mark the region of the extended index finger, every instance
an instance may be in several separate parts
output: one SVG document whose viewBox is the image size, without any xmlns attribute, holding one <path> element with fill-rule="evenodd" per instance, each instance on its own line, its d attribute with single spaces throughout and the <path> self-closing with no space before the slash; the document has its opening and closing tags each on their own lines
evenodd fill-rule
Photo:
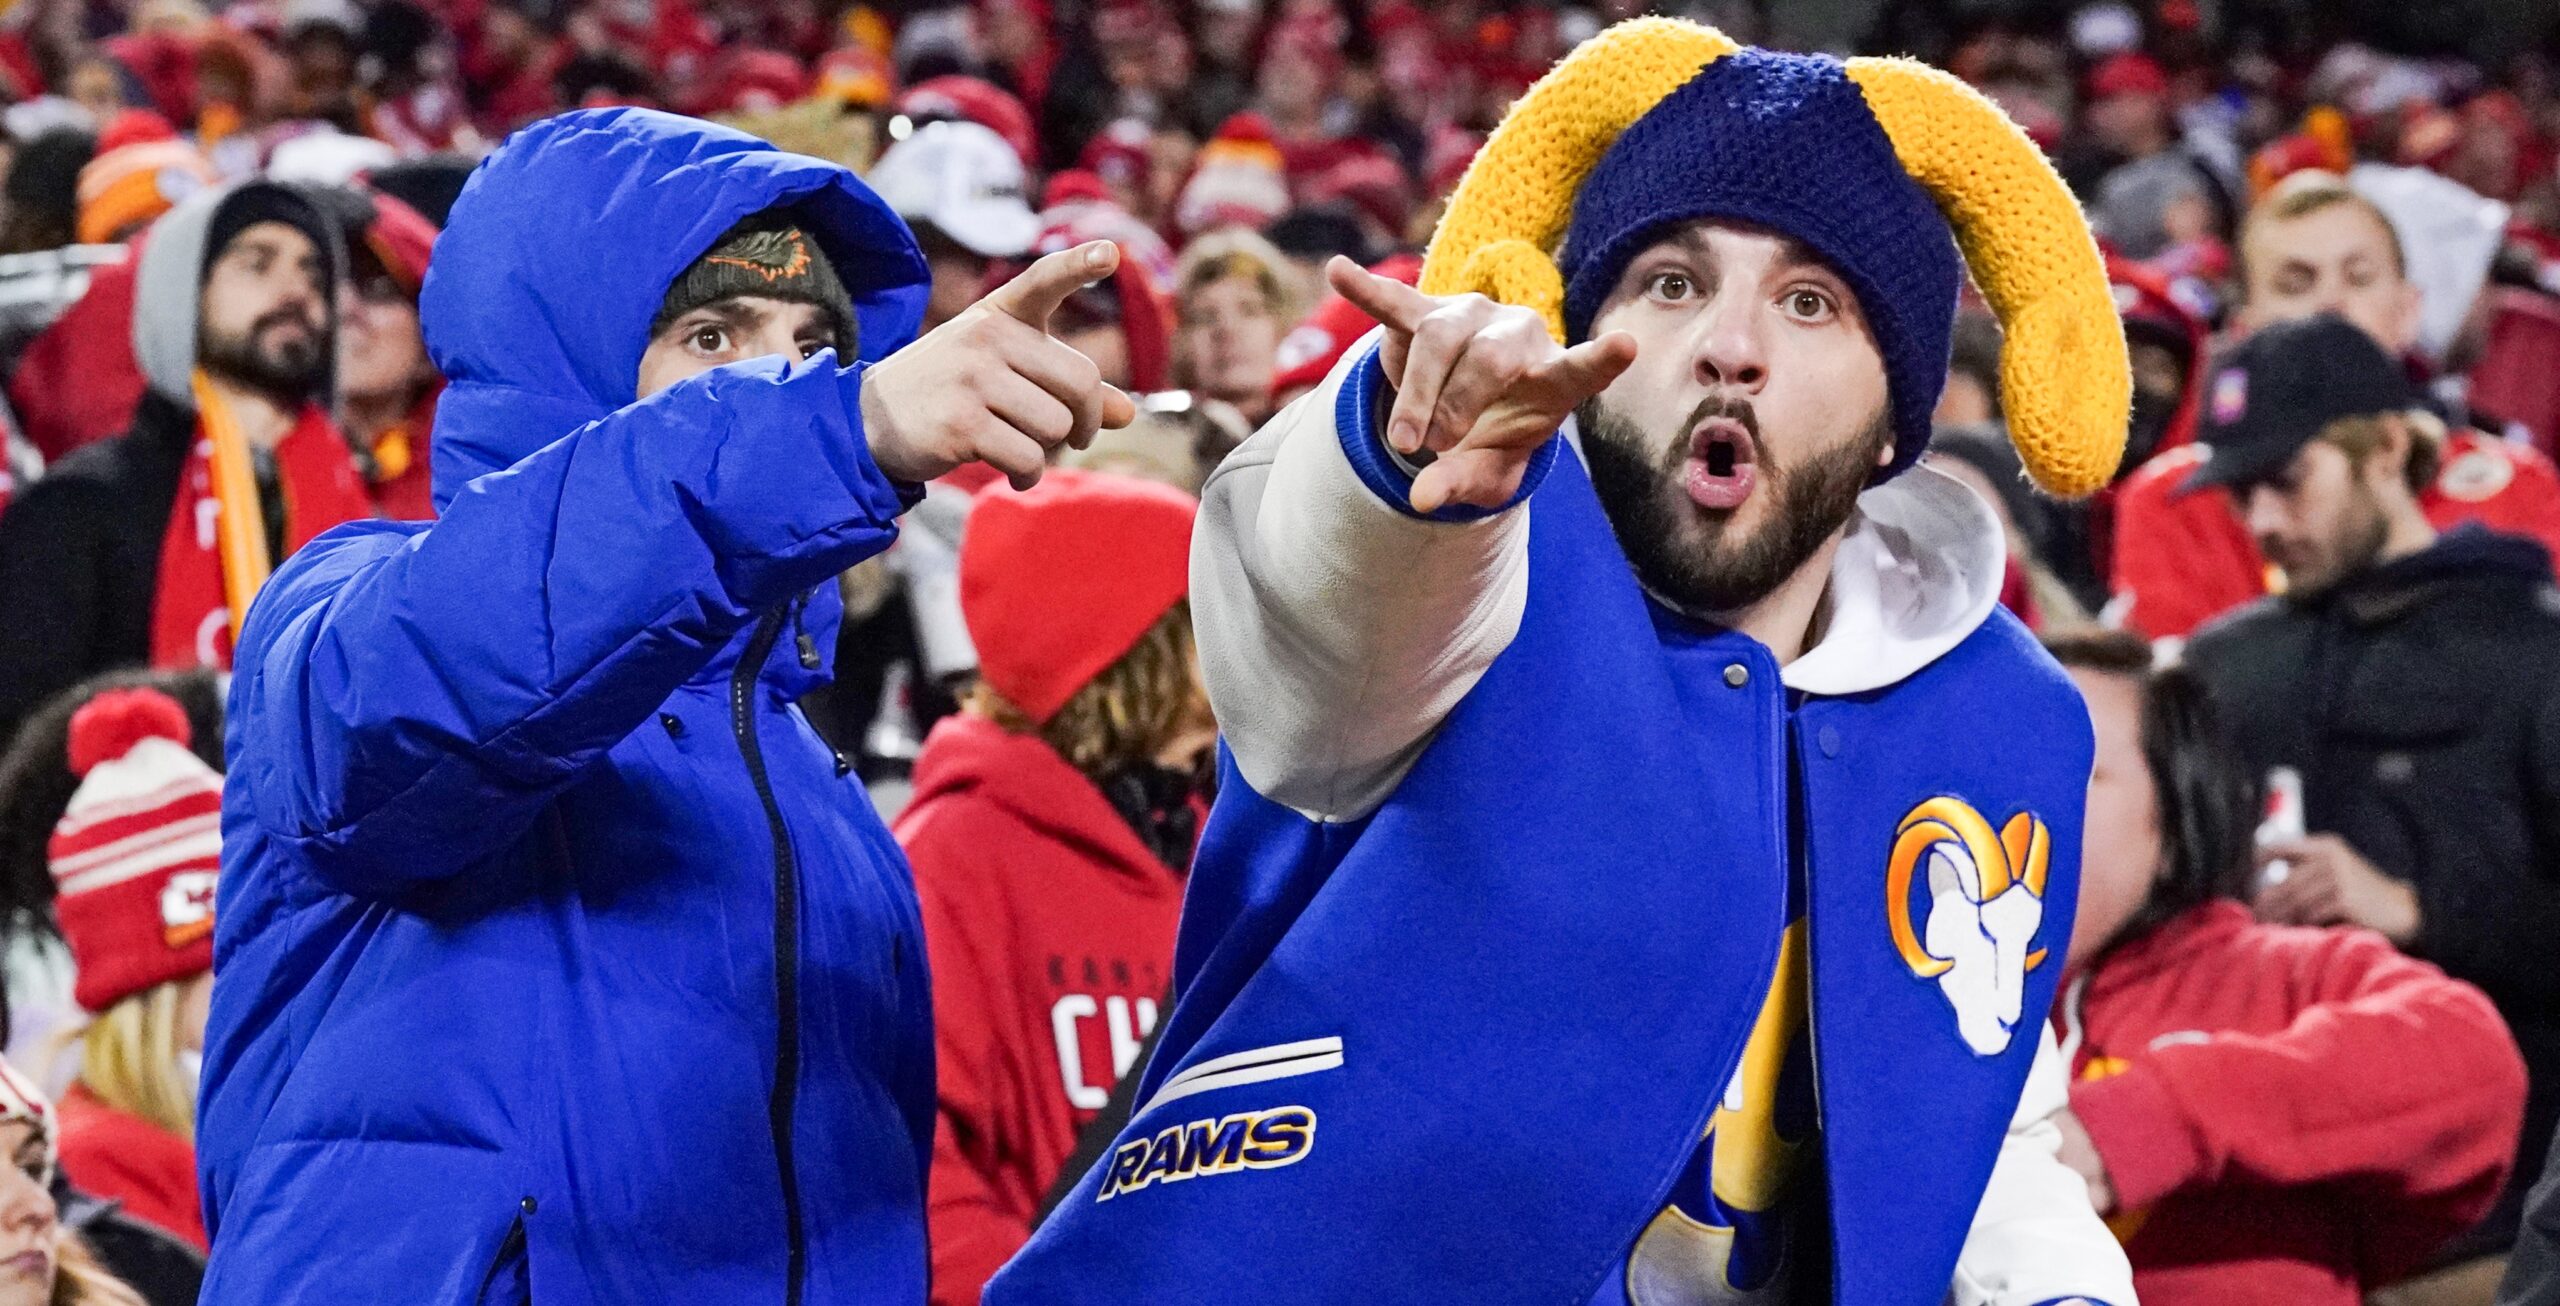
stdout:
<svg viewBox="0 0 2560 1306">
<path fill-rule="evenodd" d="M 1120 255 L 1116 244 L 1108 240 L 1096 240 L 1042 257 L 1018 276 L 987 295 L 982 302 L 991 309 L 1045 331 L 1051 314 L 1078 290 L 1115 270 Z"/>
<path fill-rule="evenodd" d="M 1406 283 L 1367 271 L 1345 256 L 1336 255 L 1325 268 L 1329 286 L 1355 306 L 1394 331 L 1410 334 L 1438 303 Z"/>
</svg>

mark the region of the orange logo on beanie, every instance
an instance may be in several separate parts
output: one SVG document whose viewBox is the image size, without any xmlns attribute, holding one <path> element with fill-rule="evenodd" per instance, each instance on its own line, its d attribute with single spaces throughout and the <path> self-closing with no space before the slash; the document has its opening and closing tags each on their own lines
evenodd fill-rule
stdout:
<svg viewBox="0 0 2560 1306">
<path fill-rule="evenodd" d="M 812 260 L 804 235 L 795 229 L 777 233 L 759 233 L 730 243 L 728 249 L 736 252 L 716 253 L 705 258 L 705 263 L 736 267 L 758 275 L 769 283 L 798 278 L 808 273 Z"/>
</svg>

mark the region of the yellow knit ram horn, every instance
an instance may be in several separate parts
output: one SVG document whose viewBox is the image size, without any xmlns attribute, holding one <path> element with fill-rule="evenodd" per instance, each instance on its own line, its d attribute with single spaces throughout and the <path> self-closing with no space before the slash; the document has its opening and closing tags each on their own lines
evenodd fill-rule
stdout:
<svg viewBox="0 0 2560 1306">
<path fill-rule="evenodd" d="M 2119 467 L 2128 430 L 2131 378 L 2123 329 L 2098 249 L 2078 205 L 2042 153 L 1998 107 L 1949 73 L 1905 59 L 1858 58 L 1847 61 L 1847 74 L 1860 88 L 1905 169 L 1929 192 L 1950 223 L 1974 280 L 2004 327 L 2000 392 L 2010 436 L 2034 482 L 2056 495 L 2083 496 L 2105 486 Z"/>
<path fill-rule="evenodd" d="M 1673 18 L 1638 18 L 1612 26 L 1576 48 L 1533 85 L 1509 111 L 1462 176 L 1428 249 L 1418 287 L 1427 295 L 1477 294 L 1541 312 L 1558 340 L 1565 338 L 1562 280 L 1553 260 L 1582 182 L 1622 131 L 1712 61 L 1741 48 L 1715 29 Z"/>
<path fill-rule="evenodd" d="M 2108 484 L 2122 459 L 2132 388 L 2124 338 L 2099 252 L 2075 201 L 2034 144 L 1997 107 L 1950 74 L 1906 59 L 1858 58 L 1845 65 L 1905 169 L 1928 192 L 1948 221 L 1970 271 L 2004 327 L 2001 395 L 2013 441 L 2032 480 L 2051 494 L 2083 496 Z M 1514 105 L 1462 178 L 1427 252 L 1419 288 L 1433 296 L 1474 292 L 1539 311 L 1563 340 L 1563 281 L 1553 260 L 1583 180 L 1625 129 L 1711 62 L 1741 47 L 1720 32 L 1682 19 L 1641 18 L 1614 25 L 1567 55 Z"/>
</svg>

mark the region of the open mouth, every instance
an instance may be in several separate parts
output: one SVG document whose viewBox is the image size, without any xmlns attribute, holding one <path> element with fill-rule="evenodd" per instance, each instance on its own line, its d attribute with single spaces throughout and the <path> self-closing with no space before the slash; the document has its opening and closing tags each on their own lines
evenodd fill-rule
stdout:
<svg viewBox="0 0 2560 1306">
<path fill-rule="evenodd" d="M 1691 499 L 1703 509 L 1721 512 L 1738 508 L 1756 488 L 1756 442 L 1742 423 L 1727 417 L 1710 417 L 1693 430 L 1684 475 L 1684 486 Z"/>
</svg>

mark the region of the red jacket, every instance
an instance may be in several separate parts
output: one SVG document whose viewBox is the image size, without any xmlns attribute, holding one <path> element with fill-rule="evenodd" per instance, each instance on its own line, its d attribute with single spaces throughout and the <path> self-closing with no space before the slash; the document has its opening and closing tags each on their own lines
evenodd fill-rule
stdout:
<svg viewBox="0 0 2560 1306">
<path fill-rule="evenodd" d="M 2357 1306 L 2365 1289 L 2406 1277 L 2491 1208 L 2512 1167 L 2523 1111 L 2526 1072 L 2515 1044 L 2487 997 L 2363 930 L 2262 926 L 2236 901 L 2201 905 L 2110 955 L 2072 985 L 2062 1011 L 2064 1045 L 2074 1060 L 2071 1105 L 2106 1165 L 2119 1199 L 2115 1227 L 2125 1241 L 2144 1306 Z"/>
<path fill-rule="evenodd" d="M 2217 489 L 2181 496 L 2174 494 L 2200 460 L 2200 449 L 2191 443 L 2158 454 L 2115 488 L 2110 582 L 2127 628 L 2151 638 L 2185 637 L 2214 617 L 2267 594 L 2267 567 L 2228 493 Z M 2465 522 L 2531 538 L 2560 554 L 2560 472 L 2539 452 L 2475 431 L 2450 432 L 2439 475 L 2419 501 L 2429 520 L 2441 530 Z"/>
<path fill-rule="evenodd" d="M 142 240 L 135 240 L 129 258 L 94 269 L 87 290 L 26 346 L 7 381 L 7 395 L 27 437 L 51 464 L 81 446 L 127 431 L 146 387 L 131 341 Z"/>
<path fill-rule="evenodd" d="M 75 1186 L 92 1196 L 119 1201 L 126 1213 L 186 1240 L 202 1253 L 209 1245 L 200 1205 L 195 1150 L 187 1140 L 138 1116 L 108 1106 L 83 1085 L 74 1084 L 60 1102 L 60 1165 Z"/>
<path fill-rule="evenodd" d="M 1168 995 L 1183 886 L 1180 876 L 1151 854 L 1095 785 L 1036 737 L 1014 734 L 964 713 L 939 723 L 917 757 L 914 799 L 894 827 L 913 864 L 929 954 L 936 1028 L 939 1115 L 929 1191 L 933 1304 L 975 1304 L 986 1281 L 1027 1239 L 1040 1200 L 1155 1022 Z"/>
</svg>

